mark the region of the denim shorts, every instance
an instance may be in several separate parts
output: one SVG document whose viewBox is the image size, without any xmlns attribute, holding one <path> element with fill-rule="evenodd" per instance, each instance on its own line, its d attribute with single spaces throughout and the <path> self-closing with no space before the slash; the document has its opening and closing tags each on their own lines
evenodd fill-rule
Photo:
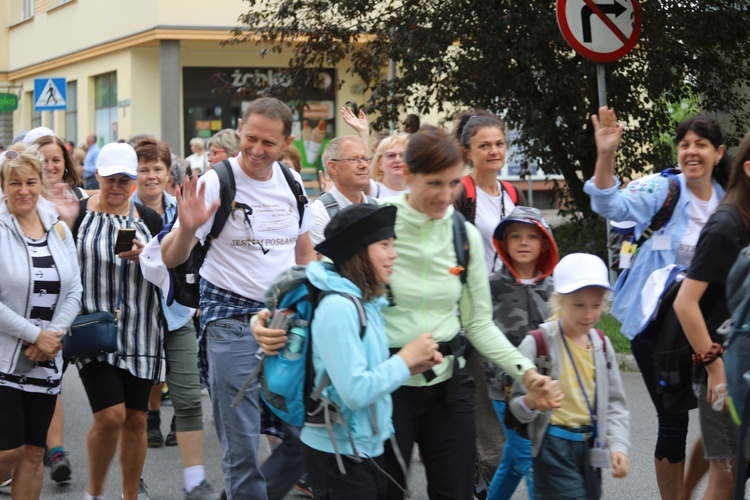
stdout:
<svg viewBox="0 0 750 500">
<path fill-rule="evenodd" d="M 737 454 L 737 449 L 739 429 L 734 423 L 728 410 L 724 411 L 714 411 L 711 404 L 707 400 L 707 384 L 703 383 L 694 387 L 698 403 L 700 427 L 704 445 L 705 458 L 709 460 L 734 458 Z M 746 457 L 750 455 L 750 444 L 747 438 L 750 437 L 749 432 L 746 438 Z"/>
<path fill-rule="evenodd" d="M 547 434 L 537 457 L 533 458 L 533 470 L 534 492 L 536 500 L 596 500 L 601 498 L 601 469 L 591 467 L 589 454 L 593 440 L 578 442 L 564 439 Z"/>
</svg>

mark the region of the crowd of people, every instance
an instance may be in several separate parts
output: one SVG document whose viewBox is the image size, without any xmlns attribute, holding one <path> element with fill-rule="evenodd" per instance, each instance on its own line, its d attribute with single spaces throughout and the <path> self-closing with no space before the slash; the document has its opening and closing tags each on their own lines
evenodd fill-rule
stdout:
<svg viewBox="0 0 750 500">
<path fill-rule="evenodd" d="M 596 326 L 609 303 L 631 345 L 659 418 L 653 466 L 663 499 L 689 498 L 700 477 L 708 470 L 707 498 L 730 498 L 740 461 L 736 455 L 737 433 L 724 405 L 726 383 L 715 321 L 729 317 L 723 287 L 731 262 L 750 239 L 750 133 L 731 161 L 717 122 L 703 116 L 686 119 L 675 130 L 678 173 L 646 175 L 621 188 L 614 163 L 624 130 L 612 109 L 602 108 L 592 119 L 598 154 L 594 174 L 584 187 L 596 212 L 611 221 L 632 221 L 635 237 L 646 233 L 631 264 L 612 287 L 607 265 L 595 255 L 574 252 L 561 258 L 552 230 L 540 210 L 527 206 L 522 192 L 498 178 L 507 154 L 507 131 L 501 119 L 484 109 L 458 115 L 451 132 L 408 118 L 402 131 L 372 141 L 366 115 L 342 108 L 342 118 L 357 134 L 331 139 L 322 153 L 321 195 L 311 203 L 301 189 L 300 156 L 292 146 L 292 110 L 275 98 L 258 98 L 247 107 L 238 130 L 222 130 L 208 140 L 192 139 L 190 156 L 182 161 L 165 142 L 144 134 L 100 146 L 92 133 L 80 153 L 45 127 L 33 129 L 0 154 L 0 246 L 4 251 L 0 289 L 0 424 L 0 479 L 8 478 L 13 498 L 40 498 L 45 462 L 54 481 L 69 482 L 73 466 L 65 448 L 61 380 L 70 360 L 76 365 L 94 417 L 86 439 L 88 466 L 85 499 L 102 499 L 108 470 L 117 450 L 124 500 L 149 498 L 143 471 L 148 446 L 178 445 L 182 461 L 185 499 L 283 499 L 294 487 L 317 499 L 401 499 L 408 494 L 408 467 L 416 444 L 425 467 L 429 499 L 510 499 L 522 479 L 532 499 L 601 499 L 603 469 L 622 479 L 630 468 L 630 415 L 613 344 Z M 297 265 L 320 294 L 310 326 L 311 369 L 323 397 L 340 415 L 329 427 L 307 422 L 300 427 L 276 417 L 261 397 L 262 377 L 246 382 L 266 356 L 279 356 L 291 333 L 273 326 L 265 295 L 279 272 Z M 670 266 L 684 272 L 673 308 L 696 354 L 694 380 L 702 434 L 686 467 L 688 412 L 666 406 L 656 386 L 652 357 L 655 334 L 641 293 L 652 274 Z M 63 359 L 62 337 L 77 316 L 97 312 L 117 314 L 117 348 L 89 358 Z M 199 249 L 207 250 L 200 270 L 198 308 L 175 302 L 167 280 L 152 278 L 182 265 Z M 208 482 L 204 465 L 201 387 L 207 387 L 221 449 L 224 491 Z M 166 441 L 161 433 L 160 400 L 167 389 L 175 414 Z M 657 231 L 649 227 L 672 195 L 678 197 L 673 213 Z M 231 181 L 232 207 L 223 213 L 224 174 L 215 165 L 221 162 Z M 134 235 L 124 251 L 114 252 L 117 235 L 126 230 Z M 261 433 L 267 437 L 273 453 L 261 464 L 259 460 Z"/>
</svg>

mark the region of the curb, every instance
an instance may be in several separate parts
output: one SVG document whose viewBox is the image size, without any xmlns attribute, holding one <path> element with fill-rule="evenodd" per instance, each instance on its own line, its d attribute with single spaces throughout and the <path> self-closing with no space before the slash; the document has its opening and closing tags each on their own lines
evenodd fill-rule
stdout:
<svg viewBox="0 0 750 500">
<path fill-rule="evenodd" d="M 626 371 L 639 372 L 640 370 L 636 361 L 632 354 L 627 354 L 617 353 L 617 357 L 618 363 L 622 369 Z"/>
</svg>

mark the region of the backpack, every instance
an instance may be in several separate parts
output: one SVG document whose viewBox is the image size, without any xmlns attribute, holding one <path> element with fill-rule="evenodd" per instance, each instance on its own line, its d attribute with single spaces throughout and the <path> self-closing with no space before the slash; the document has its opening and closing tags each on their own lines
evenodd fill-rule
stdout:
<svg viewBox="0 0 750 500">
<path fill-rule="evenodd" d="M 476 188 L 474 180 L 470 175 L 465 175 L 461 180 L 464 187 L 466 198 L 461 210 L 465 218 L 469 221 L 473 223 L 475 219 L 476 209 Z M 501 196 L 506 192 L 507 192 L 512 202 L 517 205 L 519 200 L 519 194 L 517 188 L 511 183 L 500 179 L 501 187 Z"/>
<path fill-rule="evenodd" d="M 339 212 L 342 210 L 338 202 L 330 192 L 326 192 L 321 194 L 318 198 L 323 204 L 328 214 L 331 219 Z M 363 194 L 365 200 L 364 202 L 369 204 L 378 205 L 376 199 L 369 196 Z"/>
<path fill-rule="evenodd" d="M 326 427 L 332 437 L 332 425 L 336 423 L 342 425 L 348 433 L 354 456 L 359 457 L 352 436 L 337 406 L 323 395 L 323 391 L 331 384 L 329 377 L 324 373 L 320 383 L 315 387 L 315 373 L 313 363 L 312 322 L 317 306 L 325 295 L 337 294 L 349 299 L 357 309 L 360 323 L 360 340 L 364 337 L 367 324 L 364 306 L 360 298 L 350 294 L 319 290 L 307 278 L 305 265 L 292 267 L 278 276 L 265 294 L 267 308 L 277 314 L 281 311 L 294 315 L 289 324 L 287 346 L 275 356 L 264 356 L 262 352 L 259 356 L 261 360 L 247 379 L 230 406 L 235 407 L 240 403 L 246 391 L 254 380 L 260 377 L 260 395 L 268 409 L 286 423 L 298 427 L 305 425 Z M 302 338 L 294 353 L 288 352 L 293 333 Z M 345 470 L 335 440 L 331 438 L 340 470 L 345 475 Z M 369 411 L 374 412 L 374 404 Z M 377 421 L 373 416 L 373 424 Z"/>
<path fill-rule="evenodd" d="M 674 311 L 673 304 L 682 282 L 675 281 L 667 287 L 663 294 L 655 318 L 649 323 L 641 334 L 654 335 L 653 359 L 656 388 L 662 396 L 663 405 L 666 410 L 675 413 L 685 412 L 698 407 L 697 399 L 693 391 L 694 369 L 692 361 L 693 350 Z M 705 293 L 698 302 L 709 332 L 717 331 L 726 319 L 721 310 L 714 306 L 714 298 Z M 738 212 L 730 205 L 722 205 L 717 210 L 726 211 L 736 217 L 739 227 L 744 226 Z M 732 270 L 728 276 L 728 284 L 734 275 Z M 731 295 L 727 294 L 727 299 L 731 302 Z"/>
<path fill-rule="evenodd" d="M 535 329 L 527 333 L 534 338 L 536 346 L 536 356 L 534 360 L 534 364 L 541 375 L 549 375 L 552 364 L 548 352 L 546 342 L 544 336 L 544 332 L 540 329 Z M 519 422 L 510 410 L 510 404 L 507 404 L 504 416 L 504 422 L 506 427 L 516 431 L 523 437 L 528 438 L 527 424 Z M 601 329 L 595 329 L 602 342 L 603 349 L 606 359 L 607 348 L 606 335 Z M 611 362 L 607 358 L 607 369 L 611 369 Z"/>
<path fill-rule="evenodd" d="M 737 456 L 745 457 L 745 440 L 750 420 L 750 245 L 741 251 L 728 275 L 726 286 L 726 295 L 731 316 L 731 322 L 720 331 L 727 335 L 724 345 L 725 350 L 722 357 L 725 365 L 725 372 L 729 395 L 728 405 L 734 421 L 740 428 L 737 447 L 738 451 Z M 744 499 L 744 488 L 745 474 L 737 474 L 735 489 L 735 499 Z"/>
<path fill-rule="evenodd" d="M 614 230 L 610 231 L 610 235 L 609 246 L 612 251 L 613 259 L 611 270 L 620 271 L 620 255 L 624 250 L 623 246 L 627 243 L 635 246 L 630 265 L 622 272 L 629 273 L 628 269 L 632 268 L 632 261 L 636 257 L 638 249 L 657 231 L 662 228 L 668 223 L 672 216 L 679 200 L 681 189 L 680 183 L 676 176 L 681 172 L 677 169 L 673 168 L 663 170 L 659 175 L 668 178 L 668 184 L 667 194 L 664 202 L 660 208 L 654 215 L 649 225 L 636 241 L 633 231 L 622 231 Z"/>
<path fill-rule="evenodd" d="M 186 261 L 172 269 L 172 273 L 174 281 L 173 294 L 173 300 L 187 307 L 199 308 L 199 273 L 214 238 L 218 237 L 231 213 L 235 208 L 236 183 L 229 160 L 224 160 L 211 166 L 217 174 L 219 181 L 221 203 L 214 216 L 214 220 L 210 231 L 203 244 L 198 242 L 191 251 Z M 299 215 L 299 224 L 301 225 L 307 199 L 302 187 L 285 164 L 278 162 L 286 181 L 297 200 L 297 208 Z M 171 230 L 172 224 L 165 231 Z M 166 304 L 171 305 L 171 299 Z"/>
</svg>

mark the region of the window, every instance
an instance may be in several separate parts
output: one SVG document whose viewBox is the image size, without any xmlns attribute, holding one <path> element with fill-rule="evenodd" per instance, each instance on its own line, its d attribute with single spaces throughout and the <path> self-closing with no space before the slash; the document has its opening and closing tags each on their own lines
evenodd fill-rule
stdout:
<svg viewBox="0 0 750 500">
<path fill-rule="evenodd" d="M 34 0 L 21 0 L 21 21 L 24 21 L 33 17 L 34 13 Z"/>
<path fill-rule="evenodd" d="M 65 113 L 65 135 L 67 140 L 72 141 L 76 144 L 78 144 L 78 133 L 77 122 L 78 118 L 77 113 L 77 81 L 72 81 L 67 83 L 67 107 Z"/>
<path fill-rule="evenodd" d="M 74 0 L 47 0 L 47 11 L 49 11 L 68 3 L 70 3 Z"/>
<path fill-rule="evenodd" d="M 95 132 L 99 139 L 99 144 L 104 144 L 118 140 L 117 126 L 117 76 L 116 72 L 95 76 Z"/>
</svg>

